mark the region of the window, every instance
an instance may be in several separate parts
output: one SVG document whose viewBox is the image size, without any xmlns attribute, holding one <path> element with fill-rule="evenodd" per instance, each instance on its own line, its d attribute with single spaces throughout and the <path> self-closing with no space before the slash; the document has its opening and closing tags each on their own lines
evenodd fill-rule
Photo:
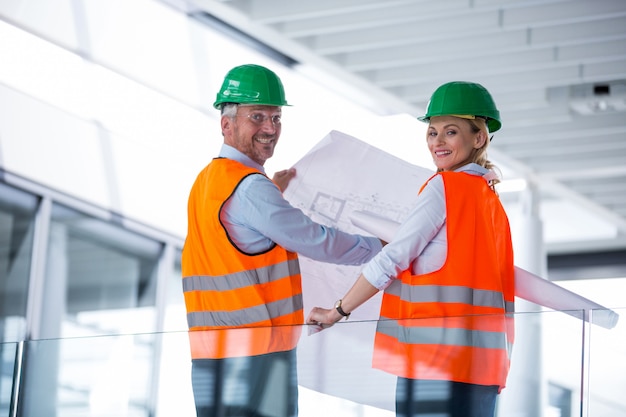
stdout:
<svg viewBox="0 0 626 417">
<path fill-rule="evenodd" d="M 4 184 L 0 182 L 0 416 L 9 408 L 13 376 L 16 344 L 10 342 L 16 342 L 24 339 L 26 328 L 26 315 L 31 256 L 32 252 L 35 215 L 38 199 L 33 196 Z"/>
<path fill-rule="evenodd" d="M 140 416 L 149 415 L 156 357 L 155 336 L 157 311 L 156 298 L 157 265 L 162 251 L 162 244 L 124 228 L 119 220 L 104 221 L 59 204 L 53 204 L 45 265 L 44 298 L 34 320 L 39 320 L 40 331 L 35 340 L 28 343 L 25 358 L 25 383 L 22 387 L 24 416 L 33 416 L 63 414 L 70 411 L 76 415 L 98 415 L 124 413 Z"/>
</svg>

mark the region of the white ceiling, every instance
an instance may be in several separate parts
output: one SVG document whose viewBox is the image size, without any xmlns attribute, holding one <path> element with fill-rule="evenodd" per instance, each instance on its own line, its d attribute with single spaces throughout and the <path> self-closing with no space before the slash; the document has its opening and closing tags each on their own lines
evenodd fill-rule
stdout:
<svg viewBox="0 0 626 417">
<path fill-rule="evenodd" d="M 292 0 L 165 0 L 193 16 L 210 22 L 213 18 L 277 51 L 298 65 L 327 73 L 363 92 L 363 104 L 372 103 L 381 114 L 405 112 L 415 115 L 422 114 L 431 93 L 439 85 L 450 80 L 465 80 L 479 82 L 489 89 L 499 106 L 503 120 L 503 129 L 497 133 L 490 149 L 491 158 L 526 177 L 540 193 L 542 204 L 563 200 L 566 206 L 580 208 L 613 225 L 618 232 L 617 236 L 603 241 L 579 241 L 569 245 L 568 250 L 577 252 L 601 247 L 626 249 L 626 1 L 620 0 L 339 0 L 296 1 Z"/>
</svg>

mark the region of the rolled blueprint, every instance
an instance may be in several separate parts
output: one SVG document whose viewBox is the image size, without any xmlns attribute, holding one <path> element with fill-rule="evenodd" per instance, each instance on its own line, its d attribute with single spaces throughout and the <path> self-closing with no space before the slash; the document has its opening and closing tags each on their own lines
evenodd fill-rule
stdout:
<svg viewBox="0 0 626 417">
<path fill-rule="evenodd" d="M 576 293 L 568 290 L 546 279 L 540 277 L 516 266 L 515 271 L 515 295 L 530 302 L 562 312 L 584 320 L 608 329 L 615 327 L 620 316 L 615 312 Z M 354 211 L 349 219 L 356 226 L 386 242 L 391 242 L 398 228 L 400 223 L 374 213 L 363 211 Z"/>
</svg>

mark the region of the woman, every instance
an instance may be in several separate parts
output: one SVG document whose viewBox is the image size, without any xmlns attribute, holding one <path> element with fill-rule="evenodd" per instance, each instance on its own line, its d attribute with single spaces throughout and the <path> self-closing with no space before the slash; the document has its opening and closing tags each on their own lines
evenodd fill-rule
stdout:
<svg viewBox="0 0 626 417">
<path fill-rule="evenodd" d="M 417 416 L 435 413 L 451 417 L 494 416 L 496 397 L 504 387 L 509 367 L 509 355 L 513 340 L 512 314 L 514 301 L 514 274 L 513 253 L 508 219 L 494 188 L 497 179 L 486 153 L 491 134 L 501 127 L 500 115 L 489 92 L 478 83 L 452 82 L 441 86 L 433 93 L 425 115 L 418 120 L 428 122 L 427 143 L 438 172 L 422 186 L 414 209 L 395 234 L 394 240 L 366 265 L 353 287 L 330 309 L 314 308 L 307 319 L 308 324 L 333 324 L 346 316 L 380 290 L 384 291 L 375 341 L 373 366 L 399 376 L 396 391 L 396 416 Z"/>
</svg>

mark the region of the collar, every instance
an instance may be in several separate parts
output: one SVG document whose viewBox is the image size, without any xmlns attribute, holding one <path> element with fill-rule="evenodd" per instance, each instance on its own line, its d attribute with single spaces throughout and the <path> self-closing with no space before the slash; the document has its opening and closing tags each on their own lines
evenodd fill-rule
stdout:
<svg viewBox="0 0 626 417">
<path fill-rule="evenodd" d="M 463 172 L 470 173 L 470 174 L 482 176 L 488 173 L 490 171 L 485 168 L 475 163 L 469 163 L 455 170 L 455 172 Z"/>
<path fill-rule="evenodd" d="M 235 148 L 230 146 L 231 145 L 223 144 L 219 153 L 219 157 L 221 157 L 237 161 L 248 167 L 256 169 L 265 174 L 264 166 L 260 165 L 244 154 Z"/>
<path fill-rule="evenodd" d="M 475 163 L 469 163 L 454 171 L 457 172 L 463 172 L 468 173 L 474 175 L 481 176 L 488 182 L 498 178 L 498 175 L 493 170 L 489 170 Z"/>
</svg>

